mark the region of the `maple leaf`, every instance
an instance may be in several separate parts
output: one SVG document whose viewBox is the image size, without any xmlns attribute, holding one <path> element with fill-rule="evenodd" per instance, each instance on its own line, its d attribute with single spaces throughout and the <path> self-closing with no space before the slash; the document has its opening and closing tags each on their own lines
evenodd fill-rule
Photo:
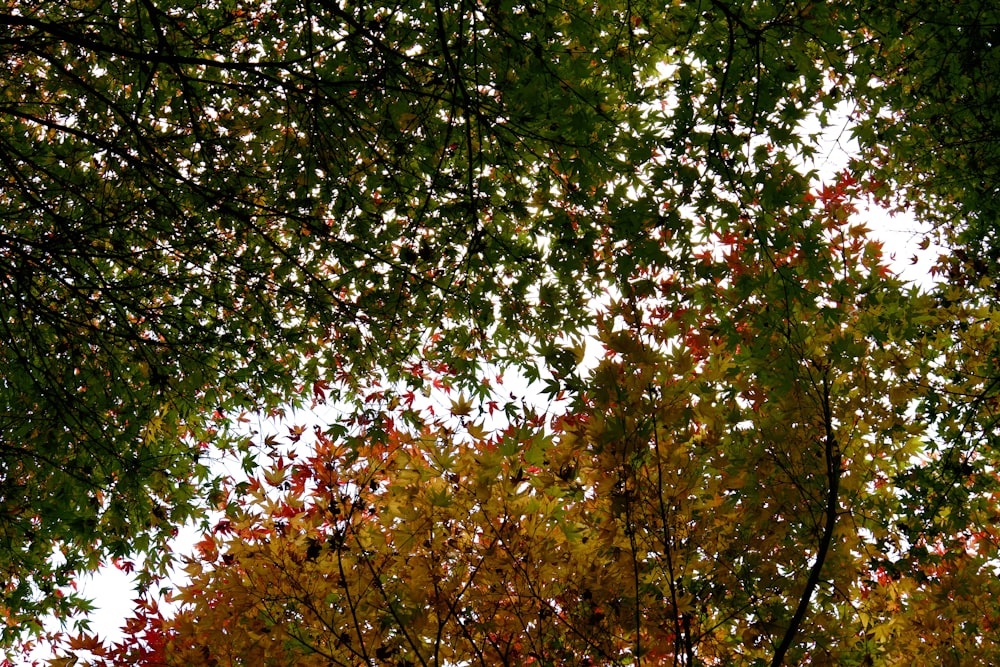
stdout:
<svg viewBox="0 0 1000 667">
<path fill-rule="evenodd" d="M 461 417 L 468 416 L 472 413 L 472 402 L 462 394 L 458 398 L 451 401 L 450 411 L 452 415 Z"/>
</svg>

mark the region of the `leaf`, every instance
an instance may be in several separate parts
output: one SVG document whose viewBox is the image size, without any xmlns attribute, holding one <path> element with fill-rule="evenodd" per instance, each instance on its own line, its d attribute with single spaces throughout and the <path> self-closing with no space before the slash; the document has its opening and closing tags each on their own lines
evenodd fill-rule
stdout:
<svg viewBox="0 0 1000 667">
<path fill-rule="evenodd" d="M 454 400 L 451 401 L 451 406 L 450 411 L 453 416 L 460 417 L 469 416 L 472 412 L 472 401 L 463 395 Z"/>
</svg>

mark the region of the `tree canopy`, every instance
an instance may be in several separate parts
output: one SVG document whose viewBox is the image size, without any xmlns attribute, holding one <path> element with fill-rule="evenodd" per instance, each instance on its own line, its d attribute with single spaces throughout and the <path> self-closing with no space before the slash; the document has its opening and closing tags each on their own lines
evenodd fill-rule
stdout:
<svg viewBox="0 0 1000 667">
<path fill-rule="evenodd" d="M 993 664 L 996 653 L 996 548 L 997 265 L 997 10 L 984 1 L 928 2 L 435 2 L 363 3 L 292 0 L 203 3 L 16 0 L 0 11 L 3 86 L 0 94 L 2 399 L 0 427 L 0 614 L 7 645 L 37 633 L 40 613 L 69 616 L 88 607 L 69 588 L 76 577 L 116 559 L 140 558 L 143 586 L 165 573 L 170 537 L 188 520 L 209 522 L 172 613 L 144 603 L 122 644 L 110 646 L 83 631 L 66 648 L 107 664 L 762 664 Z M 909 286 L 894 276 L 864 220 L 870 204 L 905 210 L 930 224 L 943 251 L 932 287 Z M 320 427 L 293 422 L 282 435 L 245 435 L 240 415 L 253 411 L 277 417 L 323 402 L 339 415 Z M 830 126 L 851 134 L 853 159 L 822 183 L 813 167 L 831 150 L 821 137 Z M 559 405 L 548 411 L 500 382 L 504 373 L 534 381 Z M 211 468 L 213 457 L 241 456 L 249 481 L 226 480 Z M 600 363 L 579 371 L 588 340 L 602 349 Z M 448 416 L 417 396 L 450 401 Z"/>
</svg>

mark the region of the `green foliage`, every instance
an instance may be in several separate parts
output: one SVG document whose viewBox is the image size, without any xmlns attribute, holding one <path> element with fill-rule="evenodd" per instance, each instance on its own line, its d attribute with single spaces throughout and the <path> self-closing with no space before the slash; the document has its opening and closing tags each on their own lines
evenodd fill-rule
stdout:
<svg viewBox="0 0 1000 667">
<path fill-rule="evenodd" d="M 7 174 L 2 195 L 3 321 L 2 524 L 0 571 L 11 584 L 4 603 L 23 620 L 58 602 L 50 593 L 71 575 L 134 549 L 155 556 L 166 537 L 195 510 L 193 485 L 203 478 L 198 446 L 211 438 L 212 414 L 292 400 L 295 387 L 336 374 L 336 387 L 353 388 L 376 367 L 398 379 L 406 362 L 446 363 L 470 377 L 484 346 L 523 355 L 530 332 L 580 321 L 582 300 L 556 304 L 539 318 L 527 294 L 550 263 L 561 282 L 582 282 L 593 273 L 586 244 L 567 242 L 563 204 L 530 203 L 539 191 L 561 202 L 572 191 L 592 192 L 621 169 L 614 156 L 624 99 L 635 100 L 628 69 L 610 81 L 592 61 L 617 59 L 618 37 L 604 29 L 621 18 L 562 8 L 559 19 L 522 10 L 463 13 L 441 5 L 387 8 L 306 3 L 194 5 L 41 2 L 9 7 L 0 17 L 6 31 L 0 155 Z M 49 565 L 53 549 L 66 553 L 65 565 Z M 542 237 L 556 238 L 559 251 L 546 251 Z M 585 201 L 574 208 L 582 220 L 593 207 Z"/>
<path fill-rule="evenodd" d="M 858 59 L 845 73 L 849 85 L 859 88 L 856 134 L 863 150 L 858 166 L 882 182 L 879 189 L 886 198 L 896 194 L 895 204 L 934 223 L 949 245 L 961 251 L 948 263 L 952 280 L 977 280 L 988 275 L 995 283 L 999 266 L 995 224 L 998 214 L 997 165 L 1000 154 L 1000 117 L 998 113 L 1000 64 L 994 52 L 999 39 L 1000 13 L 993 3 L 980 0 L 942 4 L 931 2 L 881 2 L 863 6 L 866 28 L 858 33 L 853 45 Z"/>
</svg>

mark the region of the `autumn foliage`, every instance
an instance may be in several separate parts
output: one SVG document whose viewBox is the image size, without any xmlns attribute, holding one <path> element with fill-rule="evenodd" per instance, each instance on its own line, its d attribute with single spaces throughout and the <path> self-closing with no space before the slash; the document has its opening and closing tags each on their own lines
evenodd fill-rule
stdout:
<svg viewBox="0 0 1000 667">
<path fill-rule="evenodd" d="M 932 364 L 912 342 L 940 314 L 914 306 L 905 287 L 886 270 L 879 248 L 847 214 L 860 193 L 847 176 L 783 212 L 748 210 L 742 226 L 708 235 L 682 270 L 641 273 L 601 310 L 596 335 L 603 353 L 579 382 L 580 394 L 566 409 L 545 414 L 524 406 L 499 426 L 486 405 L 451 396 L 449 415 L 397 405 L 345 433 L 313 429 L 304 448 L 302 427 L 289 427 L 291 450 L 271 444 L 271 464 L 230 494 L 221 516 L 185 563 L 189 581 L 174 594 L 175 612 L 144 606 L 117 647 L 76 639 L 69 649 L 89 648 L 99 664 L 246 665 L 622 665 L 890 665 L 990 663 L 998 656 L 996 594 L 996 481 L 966 471 L 965 502 L 982 508 L 957 519 L 948 498 L 931 507 L 930 482 L 908 484 L 905 479 L 946 474 L 929 440 L 938 437 L 921 405 L 929 389 L 918 379 Z M 775 217 L 766 246 L 753 219 L 765 214 Z"/>
<path fill-rule="evenodd" d="M 1000 243 L 996 231 L 1000 124 L 997 8 L 985 0 L 883 2 L 579 0 L 437 0 L 433 2 L 10 0 L 0 10 L 0 648 L 10 657 L 56 665 L 480 665 L 607 665 L 998 665 L 997 549 L 1000 386 Z M 136 576 L 136 605 L 119 638 L 92 632 L 77 580 L 110 565 Z M 897 226 L 926 230 L 911 247 L 928 280 L 908 284 L 879 240 L 887 211 Z M 202 536 L 188 553 L 172 553 L 179 529 L 196 525 Z"/>
</svg>

